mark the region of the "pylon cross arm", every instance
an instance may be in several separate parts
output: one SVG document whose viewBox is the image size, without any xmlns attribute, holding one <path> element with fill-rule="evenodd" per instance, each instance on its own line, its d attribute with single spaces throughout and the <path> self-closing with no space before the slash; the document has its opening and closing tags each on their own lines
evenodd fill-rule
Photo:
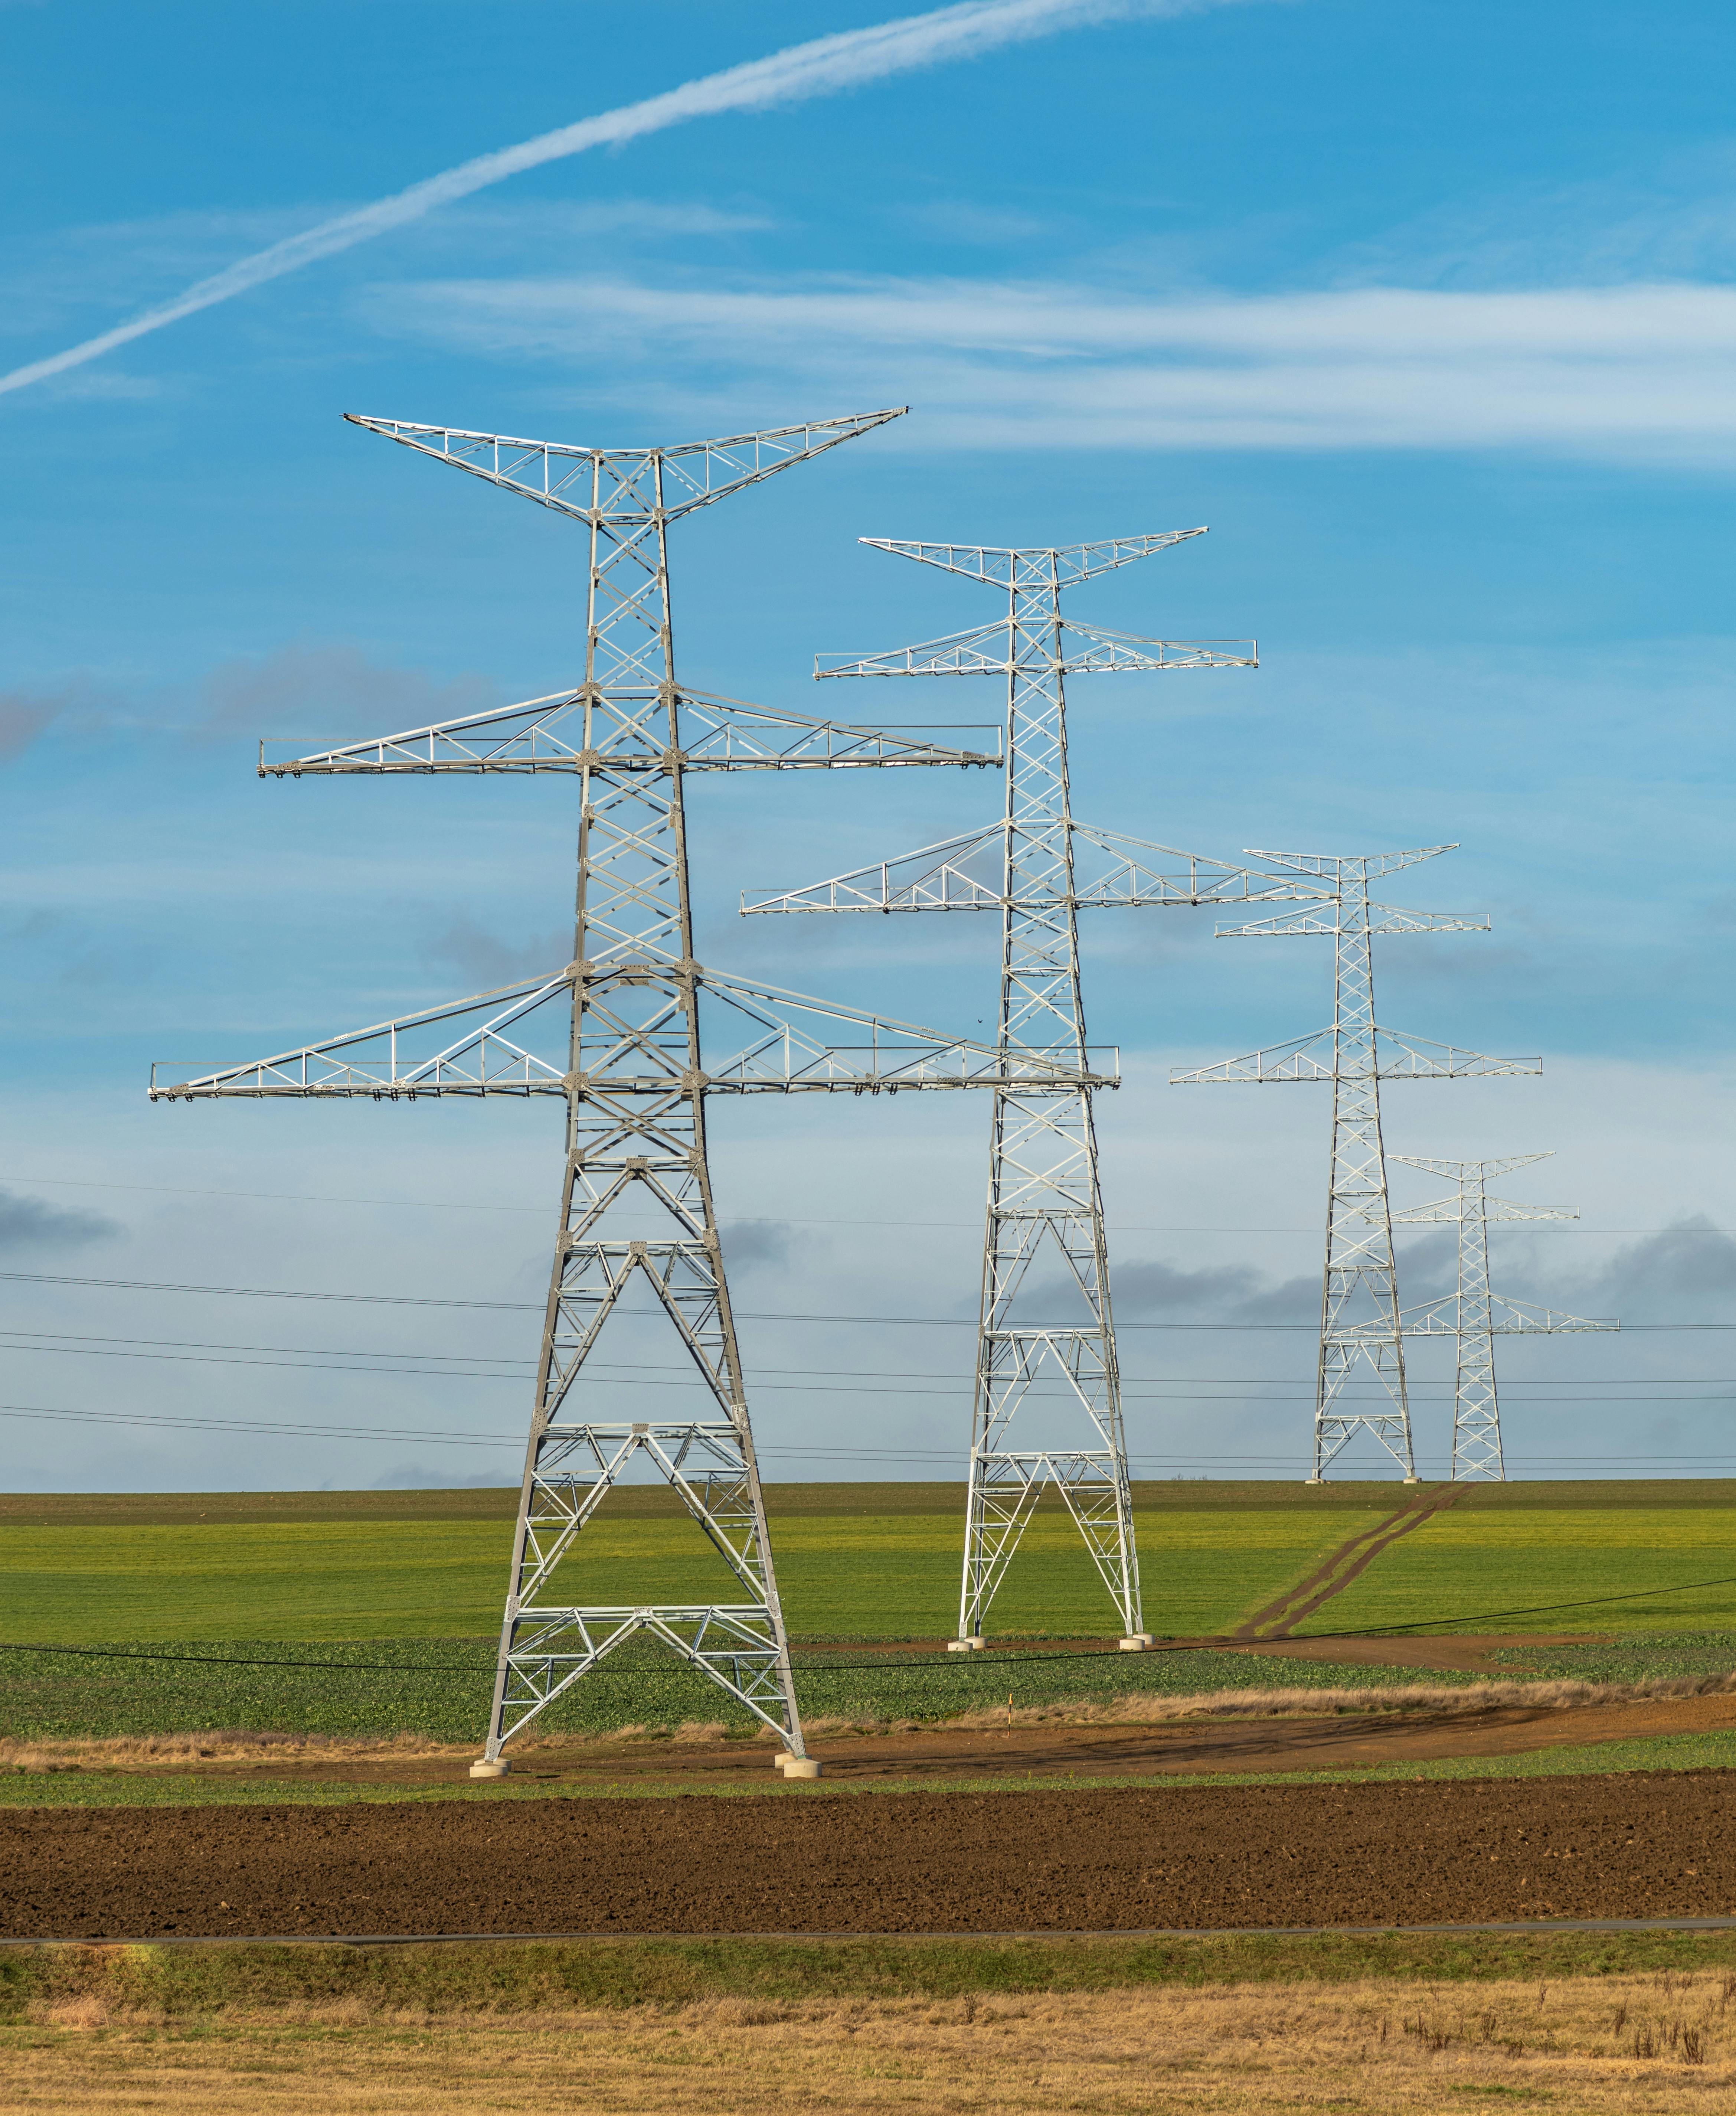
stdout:
<svg viewBox="0 0 1736 2116">
<path fill-rule="evenodd" d="M 1085 1066 L 1024 1049 L 1007 1050 L 760 985 L 668 963 L 567 967 L 563 970 L 243 1064 L 195 1074 L 161 1062 L 152 1067 L 150 1100 L 526 1096 L 731 1093 L 1109 1087 L 1119 1084 L 1118 1053 L 1110 1046 L 1087 1051 Z M 701 1078 L 692 1075 L 684 1000 L 691 991 L 728 1036 Z M 597 1042 L 581 1052 L 590 1062 L 577 1074 L 570 1070 L 572 1012 L 577 985 L 587 987 L 586 1025 Z M 609 1004 L 622 985 L 642 1001 L 646 987 L 668 1000 L 631 1026 Z M 843 1044 L 823 1032 L 852 1028 L 857 1040 Z"/>
<path fill-rule="evenodd" d="M 815 678 L 1010 674 L 1036 669 L 1054 674 L 1143 672 L 1178 669 L 1258 666 L 1257 642 L 1250 640 L 1183 642 L 1141 637 L 1057 619 L 1043 628 L 1046 636 L 1059 632 L 1084 642 L 1079 651 L 1050 646 L 1025 628 L 999 619 L 930 641 L 861 656 L 815 656 Z"/>
<path fill-rule="evenodd" d="M 672 521 L 891 420 L 909 408 L 900 407 L 656 448 L 602 449 L 347 413 L 347 421 L 589 525 L 629 524 L 657 518 Z"/>
<path fill-rule="evenodd" d="M 1378 1028 L 1374 1031 L 1375 1064 L 1340 1072 L 1337 1032 L 1330 1026 L 1290 1042 L 1190 1071 L 1172 1073 L 1170 1084 L 1263 1083 L 1329 1081 L 1341 1079 L 1375 1079 L 1385 1080 L 1530 1075 L 1541 1073 L 1541 1059 L 1507 1060 Z"/>
<path fill-rule="evenodd" d="M 866 545 L 916 560 L 1001 589 L 1062 587 L 1074 585 L 1208 532 L 1202 527 L 1105 540 L 1066 547 L 985 547 L 869 537 L 860 540 Z"/>
<path fill-rule="evenodd" d="M 1078 909 L 1288 899 L 1313 893 L 1310 885 L 1289 874 L 1272 875 L 1068 820 L 1053 827 L 1071 835 L 1072 893 L 1060 893 L 1021 874 L 1017 842 L 1026 835 L 1019 826 L 1000 822 L 807 886 L 741 906 L 744 914 L 985 909 L 1024 905 L 1068 904 Z M 1007 858 L 1009 833 L 1015 842 L 1013 860 Z"/>
<path fill-rule="evenodd" d="M 589 770 L 614 775 L 668 772 L 677 761 L 682 770 L 935 766 L 999 766 L 1003 762 L 998 727 L 867 729 L 682 690 L 676 697 L 682 734 L 678 758 L 649 740 L 636 715 L 616 699 L 593 706 L 587 740 L 587 691 L 581 688 L 314 753 L 268 757 L 262 742 L 258 770 L 261 777 L 400 774 L 579 773 Z M 935 738 L 951 734 L 982 738 L 968 746 L 944 743 Z"/>
<path fill-rule="evenodd" d="M 1611 1332 L 1619 1331 L 1619 1322 L 1613 1318 L 1584 1318 L 1537 1304 L 1515 1300 L 1504 1295 L 1490 1294 L 1491 1335 L 1513 1335 L 1548 1333 Z"/>
</svg>

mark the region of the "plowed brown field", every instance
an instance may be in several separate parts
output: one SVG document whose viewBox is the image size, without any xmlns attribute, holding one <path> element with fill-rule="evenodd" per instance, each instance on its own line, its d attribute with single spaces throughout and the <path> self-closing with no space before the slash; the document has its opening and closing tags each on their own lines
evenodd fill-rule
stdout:
<svg viewBox="0 0 1736 2116">
<path fill-rule="evenodd" d="M 1175 1929 L 1736 1913 L 1736 1771 L 1707 1770 L 1558 1779 L 1113 1791 L 606 1799 L 162 1810 L 16 1810 L 0 1814 L 0 1932 L 10 1937 L 584 1932 L 889 1932 Z"/>
</svg>

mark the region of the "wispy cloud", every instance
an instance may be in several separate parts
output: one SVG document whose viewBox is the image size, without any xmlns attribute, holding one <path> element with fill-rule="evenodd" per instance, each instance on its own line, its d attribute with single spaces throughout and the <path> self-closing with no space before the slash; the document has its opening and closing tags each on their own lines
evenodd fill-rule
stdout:
<svg viewBox="0 0 1736 2116">
<path fill-rule="evenodd" d="M 195 714 L 188 732 L 197 741 L 217 741 L 238 735 L 318 743 L 355 739 L 476 711 L 502 702 L 498 687 L 480 675 L 439 680 L 420 670 L 376 664 L 353 645 L 303 643 L 282 647 L 256 659 L 232 660 L 211 670 L 199 687 Z"/>
<path fill-rule="evenodd" d="M 553 973 L 572 957 L 572 931 L 553 932 L 521 943 L 503 940 L 468 916 L 460 914 L 430 942 L 431 956 L 459 971 L 473 990 L 489 990 L 524 978 Z"/>
<path fill-rule="evenodd" d="M 619 145 L 698 118 L 728 112 L 757 112 L 841 92 L 914 70 L 979 58 L 992 51 L 1077 27 L 1137 16 L 1173 16 L 1233 3 L 1233 0 L 962 0 L 961 4 L 801 44 L 475 159 L 270 246 L 187 288 L 180 296 L 92 338 L 0 376 L 2 394 L 64 372 L 154 331 L 394 229 L 524 172 L 604 145 Z"/>
<path fill-rule="evenodd" d="M 1736 396 L 1729 385 L 1736 345 L 1736 288 L 1681 283 L 1499 292 L 1366 288 L 1302 293 L 1173 299 L 1069 281 L 829 280 L 798 288 L 645 285 L 613 277 L 452 281 L 376 290 L 372 312 L 383 327 L 502 356 L 598 360 L 640 352 L 650 337 L 675 363 L 687 352 L 696 386 L 732 361 L 749 386 L 805 383 L 909 396 L 928 416 L 925 445 L 1338 448 L 1534 447 L 1568 453 L 1700 460 L 1736 455 Z"/>
<path fill-rule="evenodd" d="M 76 1208 L 64 1207 L 23 1194 L 0 1189 L 0 1253 L 11 1255 L 28 1254 L 45 1249 L 74 1247 L 115 1237 L 124 1232 L 119 1225 L 103 1216 Z"/>
<path fill-rule="evenodd" d="M 46 729 L 71 708 L 86 702 L 87 687 L 74 683 L 48 691 L 16 689 L 0 690 L 0 761 L 16 756 L 29 748 Z"/>
</svg>

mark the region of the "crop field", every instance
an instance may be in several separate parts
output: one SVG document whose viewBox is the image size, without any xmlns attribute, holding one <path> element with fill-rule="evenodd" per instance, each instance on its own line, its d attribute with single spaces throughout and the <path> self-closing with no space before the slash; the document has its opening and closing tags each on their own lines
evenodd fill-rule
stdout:
<svg viewBox="0 0 1736 2116">
<path fill-rule="evenodd" d="M 495 1631 L 504 1593 L 515 1493 L 296 1493 L 278 1507 L 246 1496 L 192 1495 L 149 1502 L 15 1498 L 0 1503 L 0 1640 L 78 1644 L 130 1638 L 317 1640 L 473 1637 Z M 779 1578 L 792 1635 L 815 1639 L 938 1639 L 955 1627 L 963 1490 L 950 1484 L 775 1486 L 767 1490 Z M 1149 1628 L 1187 1637 L 1221 1632 L 1301 1575 L 1319 1555 L 1390 1511 L 1400 1495 L 1390 1486 L 1301 1487 L 1141 1485 L 1137 1516 Z M 734 1598 L 729 1575 L 671 1494 L 659 1488 L 618 1492 L 587 1529 L 561 1573 L 576 1598 L 608 1603 Z M 1077 1535 L 1057 1502 L 1035 1519 L 994 1609 L 996 1630 L 1013 1635 L 1100 1636 L 1120 1627 Z"/>
<path fill-rule="evenodd" d="M 11 1497 L 0 1501 L 0 1730 L 13 1736 L 120 1736 L 246 1727 L 339 1735 L 406 1732 L 444 1741 L 471 1739 L 485 1711 L 515 1495 L 489 1492 Z M 998 1637 L 1077 1640 L 1077 1655 L 851 1661 L 852 1641 L 938 1641 L 953 1622 L 962 1494 L 955 1485 L 773 1485 L 768 1494 L 805 1712 L 816 1716 L 935 1718 L 1013 1700 L 1019 1705 L 1247 1686 L 1371 1686 L 1409 1679 L 1403 1670 L 1228 1656 L 1191 1648 L 1133 1658 L 1101 1650 L 1116 1626 L 1082 1547 L 1059 1508 L 1035 1521 L 994 1612 Z M 1613 1634 L 1608 1644 L 1541 1648 L 1524 1672 L 1617 1681 L 1729 1667 L 1736 1626 L 1736 1484 L 1702 1483 L 1477 1487 L 1395 1543 L 1299 1628 L 1305 1635 L 1423 1623 L 1454 1630 Z M 1148 1629 L 1183 1640 L 1224 1634 L 1403 1502 L 1398 1485 L 1173 1483 L 1137 1488 Z M 576 1597 L 613 1602 L 729 1594 L 726 1573 L 665 1491 L 620 1492 L 585 1535 L 569 1574 Z M 717 1693 L 663 1654 L 631 1647 L 548 1716 L 549 1732 L 723 1719 Z M 28 1649 L 113 1647 L 192 1658 L 76 1657 Z"/>
<path fill-rule="evenodd" d="M 1590 1630 L 1695 1631 L 1736 1628 L 1736 1490 L 1723 1480 L 1702 1484 L 1512 1485 L 1475 1488 L 1396 1544 L 1297 1631 L 1326 1633 L 1414 1622 L 1425 1614 L 1463 1631 Z"/>
</svg>

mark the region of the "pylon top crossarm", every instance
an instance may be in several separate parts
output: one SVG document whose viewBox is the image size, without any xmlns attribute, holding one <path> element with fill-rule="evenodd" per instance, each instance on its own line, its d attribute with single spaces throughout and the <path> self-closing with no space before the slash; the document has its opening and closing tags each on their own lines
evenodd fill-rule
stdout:
<svg viewBox="0 0 1736 2116">
<path fill-rule="evenodd" d="M 1396 1162 L 1463 1183 L 1477 1183 L 1553 1157 L 1553 1149 L 1478 1161 L 1462 1161 L 1401 1155 L 1388 1157 Z"/>
<path fill-rule="evenodd" d="M 347 413 L 345 420 L 572 518 L 601 527 L 631 527 L 658 520 L 668 522 L 897 417 L 909 408 L 899 407 L 660 448 L 597 448 Z"/>
<path fill-rule="evenodd" d="M 1372 881 L 1391 872 L 1457 849 L 1457 842 L 1380 854 L 1336 855 L 1280 852 L 1260 849 L 1243 849 L 1247 858 L 1311 874 L 1354 882 Z"/>
<path fill-rule="evenodd" d="M 859 540 L 866 545 L 906 557 L 1006 590 L 1059 588 L 1076 584 L 1208 532 L 1204 527 L 1153 533 L 1062 547 L 990 547 L 868 537 Z"/>
</svg>

